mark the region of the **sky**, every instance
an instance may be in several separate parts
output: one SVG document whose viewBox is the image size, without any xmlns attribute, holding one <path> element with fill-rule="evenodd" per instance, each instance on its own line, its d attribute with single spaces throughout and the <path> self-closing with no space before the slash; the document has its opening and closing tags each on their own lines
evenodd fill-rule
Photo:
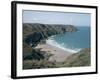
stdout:
<svg viewBox="0 0 100 80">
<path fill-rule="evenodd" d="M 25 10 L 23 12 L 23 23 L 36 23 L 51 24 L 68 24 L 78 26 L 90 26 L 91 22 L 91 15 L 88 13 L 75 13 L 69 12 L 71 13 L 67 12 L 58 12 L 44 11 L 33 11 L 29 10 L 31 11 Z"/>
</svg>

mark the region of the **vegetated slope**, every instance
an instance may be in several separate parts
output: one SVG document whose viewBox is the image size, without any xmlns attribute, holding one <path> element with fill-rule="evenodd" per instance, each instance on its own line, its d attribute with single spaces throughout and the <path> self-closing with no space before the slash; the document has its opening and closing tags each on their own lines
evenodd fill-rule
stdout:
<svg viewBox="0 0 100 80">
<path fill-rule="evenodd" d="M 77 28 L 72 25 L 62 25 L 50 24 L 46 24 L 32 23 L 23 23 L 23 38 L 25 42 L 29 45 L 33 46 L 33 47 L 37 45 L 38 43 L 39 42 L 40 42 L 45 39 L 46 39 L 51 36 L 54 35 L 55 35 L 67 32 L 73 32 L 77 31 Z"/>
<path fill-rule="evenodd" d="M 48 36 L 53 34 L 53 35 L 57 33 L 71 32 L 75 31 L 78 29 L 74 26 L 72 25 L 68 25 L 58 24 L 60 25 L 54 24 L 47 24 L 33 23 L 23 23 L 23 31 L 24 35 L 23 33 L 24 37 L 26 35 L 28 35 L 32 33 L 36 32 L 40 33 L 43 32 L 43 33 L 46 37 L 45 33 L 49 35 Z M 40 31 L 41 31 L 42 32 L 40 32 Z"/>
<path fill-rule="evenodd" d="M 81 67 L 86 66 L 90 66 L 91 64 L 90 51 L 89 47 L 88 49 L 84 49 L 77 53 L 73 54 L 69 57 L 63 62 L 57 62 L 55 61 L 51 62 L 47 60 L 49 59 L 43 58 L 45 59 L 35 60 L 36 59 L 29 60 L 31 59 L 24 60 L 23 64 L 23 66 L 24 64 L 23 69 L 35 69 L 39 68 L 37 69 L 42 68 L 54 68 L 67 67 L 79 67 L 83 66 Z"/>
<path fill-rule="evenodd" d="M 33 55 L 31 53 L 35 52 L 34 53 L 34 54 L 38 52 L 38 53 L 41 51 L 39 50 L 34 50 L 33 52 L 33 49 L 36 45 L 37 47 L 37 44 L 42 42 L 43 43 L 44 42 L 45 44 L 45 39 L 46 39 L 50 36 L 59 34 L 67 32 L 73 32 L 77 31 L 77 27 L 76 29 L 73 25 L 56 25 L 52 24 L 54 25 L 50 24 L 46 24 L 32 23 L 23 23 L 23 55 L 24 59 L 29 58 L 30 55 Z M 40 56 L 41 58 L 41 55 L 40 54 L 37 54 L 38 58 Z M 32 56 L 31 58 L 33 58 Z"/>
<path fill-rule="evenodd" d="M 42 49 L 33 49 L 40 43 L 45 43 L 45 40 L 49 37 L 53 35 L 62 34 L 64 34 L 66 32 L 73 32 L 77 31 L 77 27 L 76 29 L 73 25 L 61 25 L 47 24 L 31 23 L 23 23 L 23 69 L 28 69 L 41 68 L 58 67 L 61 65 L 57 64 L 59 63 L 53 62 L 48 61 L 49 57 L 53 55 L 52 54 L 42 51 L 40 50 Z"/>
<path fill-rule="evenodd" d="M 63 65 L 66 66 L 71 67 L 75 67 L 79 66 L 77 67 L 82 66 L 90 66 L 91 62 L 90 49 L 88 48 L 86 49 L 84 49 L 79 52 L 72 55 L 67 58 L 66 61 L 64 61 Z"/>
</svg>

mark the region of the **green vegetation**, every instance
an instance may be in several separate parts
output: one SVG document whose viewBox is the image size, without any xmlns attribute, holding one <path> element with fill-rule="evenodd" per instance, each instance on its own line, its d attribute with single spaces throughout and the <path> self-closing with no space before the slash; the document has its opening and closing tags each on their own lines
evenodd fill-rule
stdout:
<svg viewBox="0 0 100 80">
<path fill-rule="evenodd" d="M 24 60 L 23 67 L 23 69 L 34 69 L 47 68 L 57 68 L 56 63 L 57 62 L 51 62 L 47 60 L 43 59 L 44 60 Z"/>
<path fill-rule="evenodd" d="M 90 49 L 85 49 L 81 51 L 78 53 L 74 54 L 70 56 L 63 62 L 49 61 L 49 58 L 54 55 L 49 52 L 41 51 L 41 49 L 35 49 L 35 47 L 39 44 L 45 43 L 45 39 L 46 39 L 51 36 L 53 35 L 62 34 L 62 33 L 64 34 L 66 32 L 74 32 L 78 30 L 72 25 L 55 25 L 43 24 L 33 23 L 35 24 L 24 23 L 23 26 L 23 69 L 29 69 L 50 68 L 66 67 L 86 66 L 89 66 L 90 64 Z"/>
<path fill-rule="evenodd" d="M 23 63 L 23 69 L 35 69 L 39 68 L 37 69 L 42 68 L 52 68 L 67 67 L 75 67 L 86 66 L 90 66 L 91 62 L 90 64 L 91 61 L 90 60 L 90 49 L 83 49 L 85 50 L 81 50 L 80 52 L 73 54 L 67 58 L 64 62 L 58 62 L 54 61 L 52 62 L 47 60 L 51 57 L 49 56 L 53 56 L 48 54 L 48 56 L 46 52 L 46 56 L 44 53 L 45 56 L 43 58 L 43 54 L 42 56 L 37 55 L 39 56 L 35 55 L 34 55 L 33 59 L 32 57 L 31 59 L 32 55 L 29 56 L 30 58 L 24 60 Z M 35 52 L 34 54 L 36 54 Z"/>
<path fill-rule="evenodd" d="M 27 43 L 29 45 L 34 47 L 37 46 L 38 43 L 42 42 L 49 37 L 53 35 L 62 34 L 64 34 L 66 32 L 73 32 L 77 31 L 77 27 L 76 29 L 73 25 L 55 25 L 57 24 L 54 25 L 50 24 L 46 24 L 32 23 L 23 23 L 23 42 Z"/>
<path fill-rule="evenodd" d="M 91 62 L 90 64 L 91 61 L 89 60 L 91 59 L 90 56 L 90 49 L 85 49 L 81 50 L 81 51 L 70 56 L 66 59 L 67 60 L 63 62 L 64 66 L 67 67 L 65 66 L 71 67 L 84 66 L 90 66 Z"/>
</svg>

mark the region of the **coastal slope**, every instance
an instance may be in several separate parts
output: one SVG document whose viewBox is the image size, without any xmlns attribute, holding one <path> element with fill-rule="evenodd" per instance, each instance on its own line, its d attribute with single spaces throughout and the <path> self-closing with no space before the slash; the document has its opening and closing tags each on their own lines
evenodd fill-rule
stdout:
<svg viewBox="0 0 100 80">
<path fill-rule="evenodd" d="M 71 25 L 66 25 L 48 24 L 32 23 L 23 23 L 23 69 L 29 69 L 46 68 L 51 68 L 66 67 L 83 66 L 89 66 L 90 64 L 90 49 L 84 49 L 79 52 L 74 54 L 63 50 L 56 47 L 52 46 L 46 44 L 46 40 L 50 37 L 54 35 L 65 34 L 63 33 L 71 32 L 69 33 L 76 32 L 77 30 L 77 28 L 75 26 Z"/>
<path fill-rule="evenodd" d="M 62 34 L 66 33 L 67 32 L 73 32 L 77 31 L 77 28 L 72 25 L 64 25 L 58 24 L 60 25 L 54 24 L 47 24 L 33 23 L 23 23 L 23 36 L 24 42 L 28 44 L 29 45 L 33 46 L 33 47 L 37 45 L 40 41 L 41 42 L 46 41 L 44 40 L 53 35 Z"/>
<path fill-rule="evenodd" d="M 90 48 L 85 48 L 87 49 L 84 49 L 80 51 L 77 53 L 73 54 L 66 59 L 63 64 L 64 64 L 65 68 L 67 65 L 67 67 L 71 67 L 84 66 L 90 66 L 91 63 L 90 58 L 91 60 L 90 52 Z"/>
</svg>

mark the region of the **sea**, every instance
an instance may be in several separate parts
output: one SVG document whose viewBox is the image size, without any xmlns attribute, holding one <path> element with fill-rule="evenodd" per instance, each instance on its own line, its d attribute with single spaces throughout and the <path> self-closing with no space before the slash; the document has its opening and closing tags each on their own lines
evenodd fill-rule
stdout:
<svg viewBox="0 0 100 80">
<path fill-rule="evenodd" d="M 60 48 L 66 51 L 68 51 L 72 53 L 76 53 L 85 48 L 90 48 L 91 44 L 91 28 L 86 26 L 81 26 L 76 28 L 79 30 L 75 32 L 67 32 L 63 34 L 60 34 L 54 35 L 48 38 L 46 41 L 47 44 Z"/>
</svg>

